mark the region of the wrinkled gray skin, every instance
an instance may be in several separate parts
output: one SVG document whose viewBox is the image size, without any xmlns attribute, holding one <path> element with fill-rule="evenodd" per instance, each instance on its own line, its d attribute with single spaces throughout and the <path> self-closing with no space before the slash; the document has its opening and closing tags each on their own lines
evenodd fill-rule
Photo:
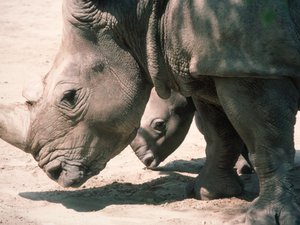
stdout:
<svg viewBox="0 0 300 225">
<path fill-rule="evenodd" d="M 178 93 L 172 91 L 170 98 L 166 99 L 163 99 L 158 96 L 154 88 L 151 91 L 150 97 L 141 120 L 141 125 L 137 132 L 136 138 L 129 144 L 137 156 L 146 167 L 152 169 L 156 167 L 178 148 L 185 138 L 187 134 L 195 114 L 195 119 L 197 127 L 201 131 L 203 131 L 198 113 L 195 113 L 195 108 L 191 99 L 184 97 Z M 243 148 L 241 151 L 242 156 L 240 156 L 235 166 L 237 170 L 238 174 L 244 174 L 251 173 L 253 169 L 249 161 L 247 148 Z"/>
<path fill-rule="evenodd" d="M 239 155 L 239 150 L 244 143 L 250 151 L 251 158 L 260 182 L 260 194 L 249 209 L 246 216 L 246 223 L 254 225 L 300 224 L 300 210 L 291 181 L 291 171 L 295 154 L 293 136 L 299 100 L 300 54 L 300 2 L 296 0 L 235 0 L 231 1 L 207 0 L 188 0 L 184 1 L 168 0 L 63 0 L 64 27 L 62 42 L 53 67 L 43 79 L 35 94 L 24 94 L 29 100 L 25 105 L 1 106 L 0 133 L 1 138 L 33 155 L 43 170 L 53 179 L 64 186 L 79 186 L 90 177 L 100 172 L 109 160 L 125 148 L 134 139 L 153 84 L 161 97 L 168 98 L 172 89 L 186 96 L 192 96 L 196 109 L 204 122 L 203 131 L 207 143 L 206 154 L 206 164 L 197 178 L 194 187 L 196 198 L 209 199 L 239 195 L 242 191 L 242 186 L 233 168 Z"/>
</svg>

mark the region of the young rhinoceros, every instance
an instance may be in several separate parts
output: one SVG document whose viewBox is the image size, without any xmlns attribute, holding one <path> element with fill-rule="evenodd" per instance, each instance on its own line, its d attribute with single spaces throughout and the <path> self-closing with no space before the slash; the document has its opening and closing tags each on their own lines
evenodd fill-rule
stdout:
<svg viewBox="0 0 300 225">
<path fill-rule="evenodd" d="M 299 104 L 300 70 L 300 0 L 234 0 L 230 1 L 210 0 L 77 0 L 63 0 L 64 25 L 62 42 L 54 64 L 40 86 L 43 90 L 26 104 L 13 106 L 1 106 L 0 125 L 0 138 L 32 154 L 42 169 L 54 180 L 64 186 L 79 186 L 90 177 L 99 173 L 110 159 L 122 151 L 135 137 L 153 84 L 161 98 L 169 98 L 172 89 L 187 97 L 192 97 L 197 111 L 205 123 L 202 131 L 207 139 L 206 164 L 197 178 L 193 189 L 196 197 L 202 199 L 210 199 L 240 195 L 243 188 L 233 168 L 242 148 L 246 144 L 259 179 L 260 194 L 250 207 L 246 215 L 246 223 L 254 225 L 300 224 L 300 210 L 292 182 L 291 171 L 294 165 L 294 127 Z"/>
<path fill-rule="evenodd" d="M 137 132 L 136 138 L 129 144 L 137 156 L 147 168 L 155 168 L 179 147 L 185 138 L 187 134 L 195 114 L 195 121 L 200 131 L 202 130 L 198 113 L 195 113 L 195 107 L 191 99 L 185 97 L 173 91 L 168 99 L 163 99 L 158 96 L 154 88 L 151 91 L 150 97 L 141 120 L 141 125 Z M 253 169 L 248 158 L 248 152 L 246 148 L 240 149 L 243 157 L 239 157 L 236 167 L 239 174 L 250 173 Z"/>
<path fill-rule="evenodd" d="M 173 91 L 169 99 L 163 99 L 158 96 L 154 88 L 153 88 L 148 102 L 141 120 L 141 125 L 137 132 L 136 136 L 130 145 L 137 156 L 147 167 L 152 168 L 157 166 L 172 153 L 176 150 L 183 141 L 189 129 L 192 122 L 195 110 L 192 100 L 187 100 L 187 98 Z"/>
</svg>

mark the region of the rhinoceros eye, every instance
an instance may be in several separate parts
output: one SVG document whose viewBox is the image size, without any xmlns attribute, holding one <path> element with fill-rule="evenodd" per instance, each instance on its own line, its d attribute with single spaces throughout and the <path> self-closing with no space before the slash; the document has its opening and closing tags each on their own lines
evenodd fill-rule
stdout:
<svg viewBox="0 0 300 225">
<path fill-rule="evenodd" d="M 66 91 L 63 94 L 63 96 L 61 100 L 61 104 L 62 104 L 69 107 L 73 107 L 76 103 L 77 95 L 77 91 L 74 89 Z"/>
<path fill-rule="evenodd" d="M 152 121 L 151 126 L 153 129 L 161 133 L 166 131 L 166 122 L 164 120 L 160 119 L 156 119 Z"/>
</svg>

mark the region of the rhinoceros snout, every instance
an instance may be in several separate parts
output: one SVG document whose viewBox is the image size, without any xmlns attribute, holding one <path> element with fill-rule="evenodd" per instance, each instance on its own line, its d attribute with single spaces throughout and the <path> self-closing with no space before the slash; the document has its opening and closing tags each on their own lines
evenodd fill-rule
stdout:
<svg viewBox="0 0 300 225">
<path fill-rule="evenodd" d="M 80 186 L 90 177 L 85 169 L 79 166 L 69 165 L 61 162 L 57 160 L 57 161 L 45 167 L 44 170 L 49 177 L 63 187 L 78 187 Z"/>
<path fill-rule="evenodd" d="M 157 158 L 152 149 L 147 145 L 140 144 L 136 139 L 130 144 L 137 157 L 141 160 L 141 162 L 148 168 L 154 168 L 158 166 L 161 161 Z"/>
<path fill-rule="evenodd" d="M 149 168 L 153 168 L 157 167 L 160 162 L 158 161 L 152 153 L 147 153 L 141 160 L 146 167 Z"/>
</svg>

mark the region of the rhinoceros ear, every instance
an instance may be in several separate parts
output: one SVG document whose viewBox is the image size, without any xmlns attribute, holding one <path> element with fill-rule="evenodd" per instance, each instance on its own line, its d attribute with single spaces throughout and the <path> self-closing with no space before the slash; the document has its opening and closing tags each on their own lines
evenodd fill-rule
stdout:
<svg viewBox="0 0 300 225">
<path fill-rule="evenodd" d="M 25 99 L 26 97 L 27 103 L 28 101 L 31 105 L 32 104 L 38 101 L 41 97 L 43 93 L 43 87 L 44 89 L 43 80 L 44 76 L 40 77 L 34 77 L 28 80 L 24 86 L 22 94 Z"/>
<path fill-rule="evenodd" d="M 93 23 L 93 22 L 97 16 L 96 15 L 98 11 L 97 4 L 102 1 L 90 0 L 64 0 L 63 3 L 63 14 L 65 18 L 69 18 L 67 19 L 73 22 L 70 23 L 74 23 L 75 18 L 75 22 L 77 25 L 83 23 L 81 24 Z"/>
</svg>

